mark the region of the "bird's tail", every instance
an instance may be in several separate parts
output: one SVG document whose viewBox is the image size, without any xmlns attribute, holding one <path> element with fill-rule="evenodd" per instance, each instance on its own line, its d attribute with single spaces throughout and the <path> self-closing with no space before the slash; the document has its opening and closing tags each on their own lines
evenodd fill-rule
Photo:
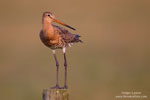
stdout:
<svg viewBox="0 0 150 100">
<path fill-rule="evenodd" d="M 81 36 L 77 34 L 75 34 L 75 38 L 76 42 L 80 42 L 83 43 L 83 41 L 79 39 Z"/>
</svg>

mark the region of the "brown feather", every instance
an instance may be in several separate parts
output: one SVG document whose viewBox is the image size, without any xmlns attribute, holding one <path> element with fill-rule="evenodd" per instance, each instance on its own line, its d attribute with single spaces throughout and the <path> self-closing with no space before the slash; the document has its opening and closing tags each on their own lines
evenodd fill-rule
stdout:
<svg viewBox="0 0 150 100">
<path fill-rule="evenodd" d="M 53 26 L 57 32 L 62 38 L 65 42 L 66 43 L 70 43 L 79 42 L 78 39 L 75 38 L 75 34 L 73 34 L 64 28 L 59 26 L 53 25 Z"/>
<path fill-rule="evenodd" d="M 45 12 L 43 15 L 42 21 L 43 27 L 41 31 L 40 32 L 40 38 L 41 40 L 46 46 L 52 48 L 50 49 L 55 49 L 67 47 L 71 44 L 77 42 L 82 42 L 79 38 L 80 36 L 76 34 L 73 34 L 64 28 L 62 27 L 51 24 L 51 21 L 52 23 L 54 19 L 57 20 L 55 19 L 53 14 L 49 12 Z M 59 24 L 60 22 L 61 24 L 66 26 L 68 24 L 64 24 L 61 22 L 59 20 Z"/>
</svg>

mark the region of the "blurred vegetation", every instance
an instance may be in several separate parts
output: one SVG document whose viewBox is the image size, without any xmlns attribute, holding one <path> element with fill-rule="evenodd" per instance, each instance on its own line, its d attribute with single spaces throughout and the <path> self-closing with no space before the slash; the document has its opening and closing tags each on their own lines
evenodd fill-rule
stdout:
<svg viewBox="0 0 150 100">
<path fill-rule="evenodd" d="M 9 0 L 0 0 L 0 28 L 1 32 L 0 41 L 0 100 L 41 100 L 41 94 L 44 88 L 52 87 L 55 83 L 55 62 L 51 50 L 45 47 L 41 42 L 39 38 L 39 32 L 42 26 L 41 21 L 42 12 L 49 11 L 53 12 L 56 18 L 78 29 L 75 31 L 70 31 L 81 35 L 84 42 L 83 44 L 76 44 L 71 48 L 67 48 L 67 54 L 69 66 L 68 81 L 70 92 L 70 100 L 116 100 L 115 96 L 119 95 L 123 91 L 134 91 L 141 92 L 145 95 L 149 95 L 150 91 L 150 78 L 149 80 L 150 72 L 150 12 L 150 0 L 74 0 L 63 0 L 59 1 L 55 0 Z M 63 63 L 63 56 L 61 50 L 57 50 L 57 55 L 61 66 L 60 79 L 61 86 L 63 84 L 63 74 L 64 70 Z"/>
</svg>

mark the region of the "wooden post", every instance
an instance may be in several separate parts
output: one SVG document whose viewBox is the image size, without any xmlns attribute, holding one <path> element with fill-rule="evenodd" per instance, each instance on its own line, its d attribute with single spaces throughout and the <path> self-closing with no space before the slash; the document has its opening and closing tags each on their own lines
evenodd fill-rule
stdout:
<svg viewBox="0 0 150 100">
<path fill-rule="evenodd" d="M 69 94 L 67 89 L 44 89 L 43 91 L 43 95 L 42 100 L 69 100 Z"/>
</svg>

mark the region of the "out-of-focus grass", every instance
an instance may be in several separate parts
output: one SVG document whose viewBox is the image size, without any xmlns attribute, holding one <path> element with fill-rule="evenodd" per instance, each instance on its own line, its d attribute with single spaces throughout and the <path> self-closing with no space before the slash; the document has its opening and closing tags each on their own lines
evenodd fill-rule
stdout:
<svg viewBox="0 0 150 100">
<path fill-rule="evenodd" d="M 11 1 L 0 1 L 0 31 L 1 29 L 0 45 L 0 100 L 9 100 L 7 99 L 16 100 L 41 100 L 42 89 L 55 85 L 55 63 L 50 49 L 44 47 L 39 38 L 39 32 L 42 26 L 41 23 L 41 16 L 44 11 L 52 11 L 58 19 L 77 28 L 77 31 L 70 31 L 81 35 L 84 42 L 83 44 L 76 44 L 71 48 L 67 49 L 68 65 L 69 65 L 68 82 L 70 90 L 70 100 L 92 100 L 97 99 L 110 100 L 115 100 L 115 96 L 120 94 L 121 91 L 139 91 L 146 95 L 149 95 L 150 88 L 149 83 L 150 85 L 149 75 L 150 67 L 150 46 L 149 37 L 150 15 L 149 11 L 150 9 L 148 0 L 139 1 L 127 0 L 102 0 L 82 1 L 78 0 L 72 1 L 67 0 L 63 1 L 52 1 L 48 0 L 44 1 L 40 0 L 37 1 L 33 0 L 15 0 Z M 57 55 L 60 62 L 60 82 L 63 86 L 63 57 L 60 49 Z"/>
</svg>

